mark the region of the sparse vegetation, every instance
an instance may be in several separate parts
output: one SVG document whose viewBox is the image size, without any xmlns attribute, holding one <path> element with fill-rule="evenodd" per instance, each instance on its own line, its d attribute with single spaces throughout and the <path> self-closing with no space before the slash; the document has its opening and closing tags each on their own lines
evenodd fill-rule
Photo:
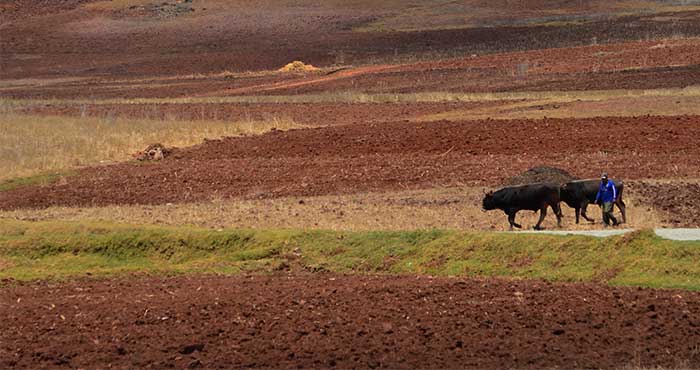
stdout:
<svg viewBox="0 0 700 370">
<path fill-rule="evenodd" d="M 32 176 L 15 178 L 0 181 L 0 191 L 4 191 L 11 190 L 18 187 L 22 186 L 35 185 L 43 185 L 51 183 L 58 180 L 62 177 L 67 176 L 71 174 L 70 172 L 50 172 Z"/>
<path fill-rule="evenodd" d="M 0 116 L 0 179 L 10 179 L 22 176 L 29 176 L 52 171 L 61 171 L 80 166 L 129 160 L 133 154 L 151 144 L 157 142 L 170 146 L 188 146 L 201 143 L 204 138 L 215 138 L 245 134 L 261 134 L 273 128 L 284 130 L 302 126 L 291 120 L 283 118 L 275 118 L 265 121 L 241 121 L 237 122 L 217 121 L 202 121 L 152 120 L 140 119 L 39 116 L 5 113 Z M 0 188 L 10 186 L 5 183 Z"/>
<path fill-rule="evenodd" d="M 281 229 L 317 229 L 343 231 L 410 230 L 436 228 L 441 229 L 507 231 L 507 221 L 501 212 L 482 213 L 479 208 L 484 189 L 479 187 L 456 187 L 409 191 L 397 191 L 390 193 L 375 193 L 305 197 L 292 197 L 256 200 L 228 199 L 214 198 L 207 202 L 191 203 L 177 203 L 169 205 L 119 205 L 83 208 L 59 207 L 37 210 L 0 211 L 0 219 L 55 221 L 59 220 L 83 222 L 94 220 L 102 220 L 112 222 L 177 226 L 190 225 L 211 228 Z M 628 227 L 639 228 L 649 228 L 662 226 L 661 217 L 654 211 L 642 206 L 632 195 L 628 195 Z M 563 211 L 565 216 L 564 223 L 566 229 L 596 229 L 600 226 L 584 223 L 576 226 L 573 222 L 573 211 L 566 206 Z M 535 224 L 539 214 L 523 212 L 517 218 L 526 228 Z M 543 226 L 550 228 L 556 227 L 553 217 L 547 217 Z M 599 220 L 597 209 L 591 209 L 588 214 Z"/>
<path fill-rule="evenodd" d="M 345 91 L 315 94 L 291 95 L 257 95 L 206 97 L 162 98 L 87 99 L 34 99 L 30 100 L 14 99 L 0 99 L 0 106 L 24 107 L 34 105 L 101 105 L 124 104 L 189 104 L 210 103 L 214 104 L 257 103 L 385 103 L 412 102 L 466 102 L 532 100 L 550 100 L 558 102 L 573 102 L 578 100 L 601 101 L 617 98 L 627 98 L 700 97 L 700 85 L 694 85 L 683 88 L 670 88 L 627 90 L 535 91 L 480 93 L 427 92 L 411 93 L 385 93 L 375 94 L 356 91 Z"/>
</svg>

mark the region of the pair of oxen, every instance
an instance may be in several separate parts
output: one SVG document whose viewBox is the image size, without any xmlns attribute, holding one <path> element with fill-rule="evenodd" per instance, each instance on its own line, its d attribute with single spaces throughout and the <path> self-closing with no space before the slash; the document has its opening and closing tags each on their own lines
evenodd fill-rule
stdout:
<svg viewBox="0 0 700 370">
<path fill-rule="evenodd" d="M 590 180 L 577 180 L 560 185 L 548 183 L 540 183 L 502 188 L 498 191 L 486 193 L 483 200 L 482 210 L 486 211 L 497 209 L 503 210 L 508 217 L 511 231 L 514 227 L 521 229 L 521 225 L 515 222 L 515 217 L 518 211 L 524 210 L 539 211 L 540 215 L 537 223 L 533 228 L 537 230 L 542 230 L 541 224 L 546 216 L 548 207 L 552 208 L 557 219 L 557 226 L 561 226 L 562 213 L 559 202 L 564 202 L 570 207 L 575 209 L 576 223 L 578 225 L 580 216 L 591 223 L 595 221 L 586 214 L 588 205 L 596 202 L 596 197 L 600 184 L 600 180 L 592 179 Z M 626 207 L 622 197 L 624 185 L 621 181 L 616 183 L 617 189 L 617 197 L 614 202 L 622 214 L 622 223 L 626 223 Z"/>
</svg>

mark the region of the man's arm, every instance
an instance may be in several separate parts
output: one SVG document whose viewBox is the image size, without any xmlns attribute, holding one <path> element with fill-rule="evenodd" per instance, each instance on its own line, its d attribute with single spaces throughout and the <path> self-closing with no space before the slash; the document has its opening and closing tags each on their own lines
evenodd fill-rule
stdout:
<svg viewBox="0 0 700 370">
<path fill-rule="evenodd" d="M 599 189 L 596 196 L 594 204 L 598 204 L 601 194 L 601 188 L 599 185 Z"/>
<path fill-rule="evenodd" d="M 613 201 L 616 200 L 617 196 L 617 191 L 615 183 L 611 181 L 611 185 L 613 194 Z"/>
</svg>

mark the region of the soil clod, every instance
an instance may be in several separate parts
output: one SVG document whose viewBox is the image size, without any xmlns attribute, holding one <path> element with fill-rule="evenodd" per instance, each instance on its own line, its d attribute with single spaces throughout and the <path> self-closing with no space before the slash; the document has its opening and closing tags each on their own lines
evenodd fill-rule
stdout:
<svg viewBox="0 0 700 370">
<path fill-rule="evenodd" d="M 180 351 L 181 354 L 189 354 L 193 353 L 197 351 L 202 351 L 204 348 L 204 344 L 198 343 L 197 344 L 193 344 L 184 346 Z"/>
</svg>

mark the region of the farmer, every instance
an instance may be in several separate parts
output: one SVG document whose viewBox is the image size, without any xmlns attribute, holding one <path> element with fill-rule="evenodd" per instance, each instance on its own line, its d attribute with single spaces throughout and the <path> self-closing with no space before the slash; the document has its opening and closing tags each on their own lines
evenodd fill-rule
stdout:
<svg viewBox="0 0 700 370">
<path fill-rule="evenodd" d="M 600 185 L 596 198 L 595 203 L 601 205 L 602 212 L 603 224 L 605 227 L 609 226 L 611 221 L 613 226 L 618 225 L 618 221 L 613 215 L 613 205 L 618 195 L 617 189 L 613 181 L 608 179 L 607 173 L 602 173 Z"/>
</svg>

